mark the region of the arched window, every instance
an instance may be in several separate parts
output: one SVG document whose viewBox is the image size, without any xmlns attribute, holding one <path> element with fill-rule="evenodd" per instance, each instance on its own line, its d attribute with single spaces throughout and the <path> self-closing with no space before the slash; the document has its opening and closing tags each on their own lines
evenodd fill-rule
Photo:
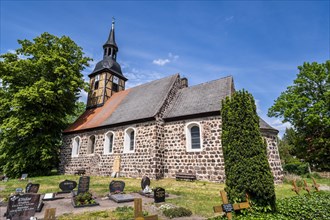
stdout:
<svg viewBox="0 0 330 220">
<path fill-rule="evenodd" d="M 88 144 L 87 154 L 93 154 L 95 150 L 95 135 L 92 135 L 89 137 Z"/>
<path fill-rule="evenodd" d="M 187 151 L 193 152 L 196 151 L 202 151 L 202 144 L 201 131 L 201 127 L 199 123 L 197 122 L 191 122 L 186 125 L 186 147 Z"/>
<path fill-rule="evenodd" d="M 111 154 L 113 153 L 114 139 L 114 133 L 110 131 L 105 134 L 104 150 L 104 154 Z"/>
<path fill-rule="evenodd" d="M 133 128 L 128 128 L 125 130 L 124 143 L 124 153 L 133 153 L 135 149 L 135 138 L 136 134 L 135 133 L 135 129 Z"/>
<path fill-rule="evenodd" d="M 80 147 L 81 143 L 81 138 L 78 136 L 74 138 L 72 144 L 72 157 L 78 157 Z"/>
</svg>

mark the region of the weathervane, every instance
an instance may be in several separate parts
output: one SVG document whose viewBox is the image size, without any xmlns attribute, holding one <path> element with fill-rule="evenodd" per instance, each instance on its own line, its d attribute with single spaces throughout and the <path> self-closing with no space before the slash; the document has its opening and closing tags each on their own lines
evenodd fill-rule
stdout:
<svg viewBox="0 0 330 220">
<path fill-rule="evenodd" d="M 114 29 L 115 17 L 113 15 L 112 20 L 112 29 Z"/>
</svg>

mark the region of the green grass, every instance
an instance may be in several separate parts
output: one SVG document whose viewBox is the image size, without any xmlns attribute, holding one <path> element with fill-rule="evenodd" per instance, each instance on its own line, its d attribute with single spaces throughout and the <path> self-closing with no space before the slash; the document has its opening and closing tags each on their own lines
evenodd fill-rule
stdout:
<svg viewBox="0 0 330 220">
<path fill-rule="evenodd" d="M 189 182 L 185 181 L 177 181 L 174 179 L 163 179 L 159 180 L 151 180 L 151 188 L 159 187 L 163 187 L 168 194 L 176 196 L 173 198 L 167 198 L 165 203 L 170 203 L 190 209 L 194 215 L 209 217 L 215 216 L 214 215 L 212 207 L 222 204 L 219 194 L 219 191 L 224 189 L 224 184 L 200 181 Z M 79 176 L 69 175 L 55 175 L 53 176 L 36 177 L 28 178 L 32 183 L 39 183 L 40 185 L 39 193 L 43 193 L 56 192 L 60 191 L 59 187 L 59 183 L 65 179 L 77 181 L 79 180 Z M 91 176 L 90 189 L 94 196 L 103 197 L 109 193 L 109 184 L 114 178 L 107 177 Z M 7 182 L 0 182 L 0 199 L 7 197 L 14 192 L 16 188 L 20 187 L 24 189 L 28 181 L 20 181 L 16 179 L 11 179 Z M 279 184 L 275 186 L 277 199 L 291 197 L 297 195 L 291 190 L 292 186 L 289 184 Z M 126 193 L 137 192 L 141 189 L 140 186 L 141 179 L 125 178 L 116 178 L 116 180 L 122 180 L 126 183 L 125 190 Z M 317 183 L 320 184 L 330 186 L 330 179 L 316 179 Z M 111 219 L 111 212 L 101 212 L 97 215 L 104 215 L 106 219 Z M 311 179 L 304 178 L 311 187 L 312 181 Z M 302 195 L 307 194 L 303 189 L 301 192 Z M 91 213 L 86 215 L 96 215 L 92 213 Z"/>
</svg>

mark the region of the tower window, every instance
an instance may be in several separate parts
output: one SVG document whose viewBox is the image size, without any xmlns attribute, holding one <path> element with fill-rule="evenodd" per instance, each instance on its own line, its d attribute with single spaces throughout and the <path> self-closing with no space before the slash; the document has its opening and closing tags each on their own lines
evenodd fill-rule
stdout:
<svg viewBox="0 0 330 220">
<path fill-rule="evenodd" d="M 112 85 L 112 89 L 114 92 L 118 92 L 118 84 L 113 83 Z"/>
<path fill-rule="evenodd" d="M 100 76 L 98 75 L 95 76 L 94 86 L 94 90 L 97 90 L 99 88 L 99 84 Z"/>
</svg>

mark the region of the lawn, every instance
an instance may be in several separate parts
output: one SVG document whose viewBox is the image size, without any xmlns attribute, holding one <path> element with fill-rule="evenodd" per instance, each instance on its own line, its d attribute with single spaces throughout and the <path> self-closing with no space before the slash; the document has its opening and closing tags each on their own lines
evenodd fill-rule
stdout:
<svg viewBox="0 0 330 220">
<path fill-rule="evenodd" d="M 214 216 L 212 207 L 222 203 L 219 195 L 219 191 L 224 189 L 224 184 L 200 181 L 189 182 L 187 181 L 177 181 L 174 179 L 163 179 L 159 180 L 151 180 L 151 188 L 161 187 L 165 189 L 167 193 L 179 196 L 172 199 L 166 199 L 166 203 L 170 203 L 190 209 L 194 214 L 199 216 L 210 217 Z M 33 183 L 39 183 L 40 185 L 39 193 L 43 193 L 56 192 L 60 191 L 59 187 L 59 183 L 65 179 L 78 181 L 80 176 L 66 175 L 55 175 L 53 176 L 33 177 L 28 179 Z M 109 184 L 113 178 L 107 177 L 91 176 L 90 185 L 90 191 L 95 195 L 99 197 L 105 197 L 109 192 Z M 0 199 L 7 197 L 19 187 L 24 189 L 28 181 L 20 181 L 16 179 L 11 179 L 7 182 L 0 182 Z M 140 185 L 141 179 L 127 178 L 116 178 L 116 180 L 123 180 L 126 184 L 125 191 L 126 193 L 137 192 L 141 189 Z M 292 190 L 292 185 L 283 183 L 275 186 L 277 198 L 283 198 L 295 196 L 295 194 Z M 330 186 L 330 179 L 316 179 L 318 184 Z M 310 186 L 313 180 L 305 178 Z M 303 190 L 300 194 L 307 194 L 307 192 Z"/>
</svg>

